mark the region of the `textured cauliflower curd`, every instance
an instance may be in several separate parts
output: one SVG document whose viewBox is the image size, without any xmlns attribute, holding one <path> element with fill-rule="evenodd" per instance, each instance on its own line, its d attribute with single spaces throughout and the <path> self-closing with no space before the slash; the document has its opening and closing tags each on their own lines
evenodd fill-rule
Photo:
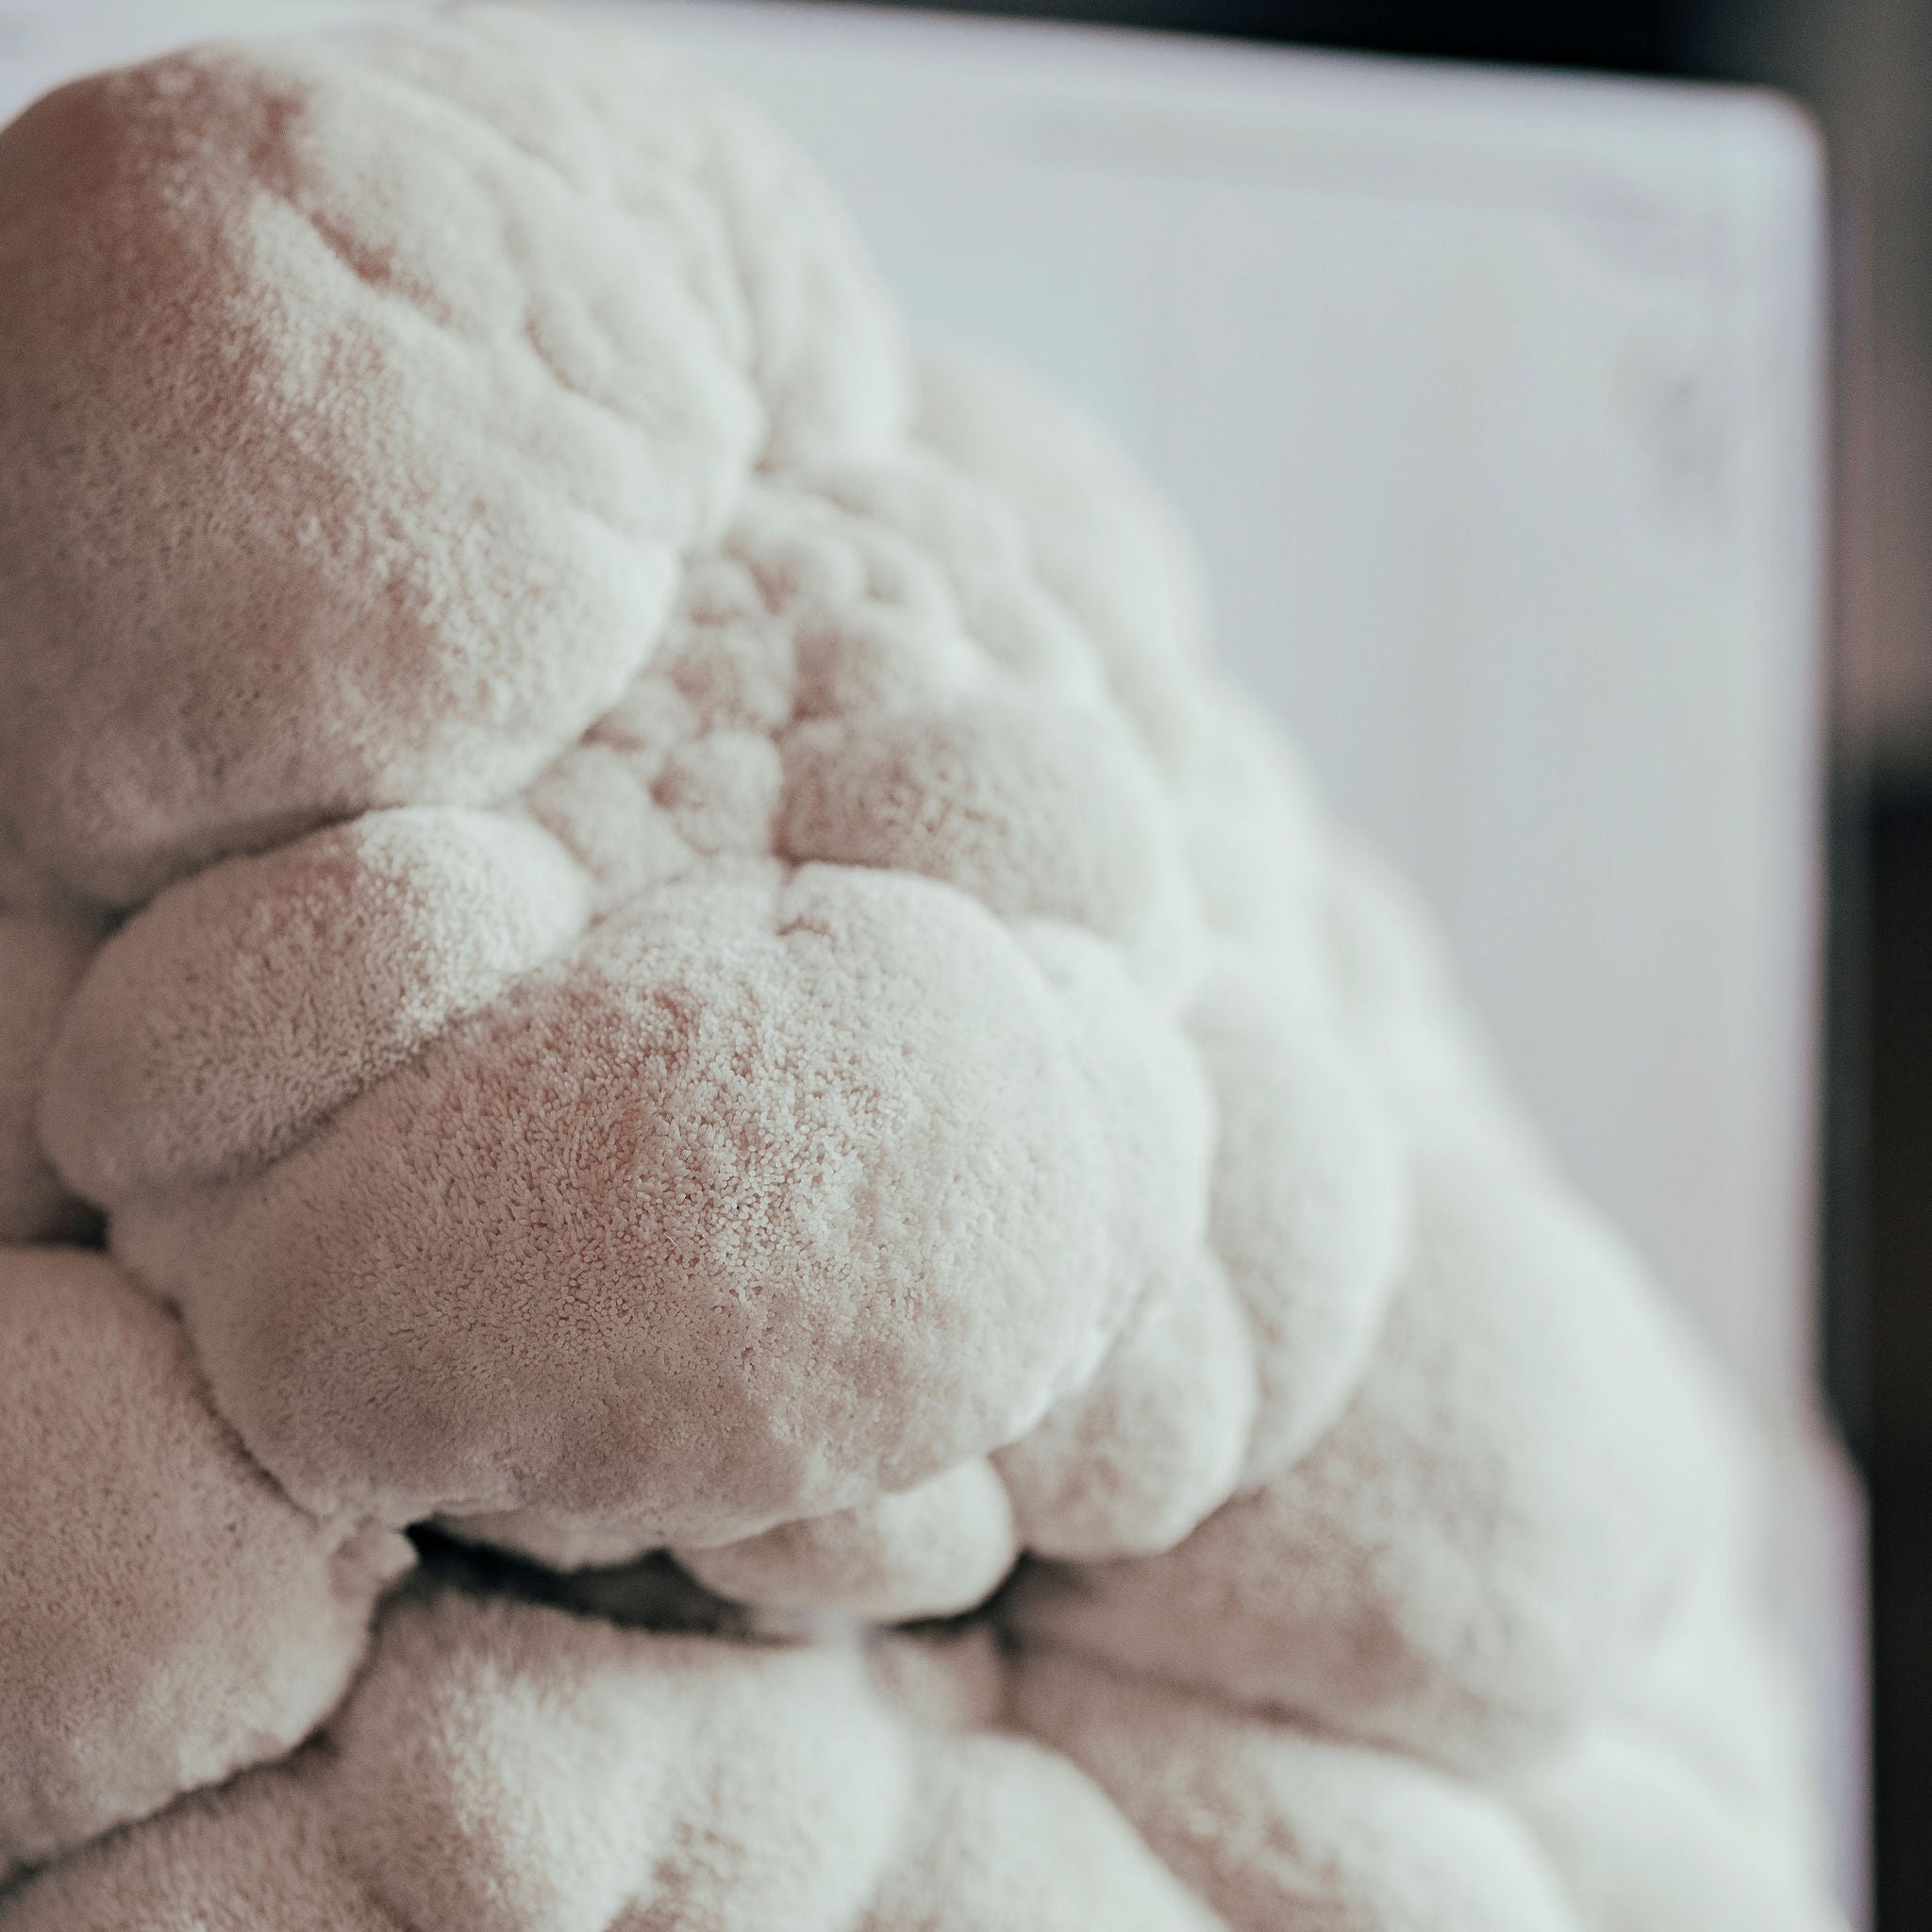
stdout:
<svg viewBox="0 0 1932 1932">
<path fill-rule="evenodd" d="M 1326 820 L 1257 716 L 1214 675 L 1188 545 L 1095 434 L 1009 376 L 914 354 L 836 205 L 765 124 L 639 39 L 523 8 L 474 6 L 410 26 L 192 50 L 58 90 L 0 135 L 0 1534 L 1 1927 L 277 1932 L 1828 1932 L 1775 1656 L 1755 1605 L 1749 1434 L 1637 1264 L 1567 1192 L 1496 1089 L 1402 889 Z M 665 1554 L 743 1617 L 738 1634 L 648 1629 Z M 413 1578 L 408 1531 L 509 1557 Z M 475 1590 L 538 1564 L 579 1614 Z M 982 1605 L 950 1635 L 874 1631 Z"/>
</svg>

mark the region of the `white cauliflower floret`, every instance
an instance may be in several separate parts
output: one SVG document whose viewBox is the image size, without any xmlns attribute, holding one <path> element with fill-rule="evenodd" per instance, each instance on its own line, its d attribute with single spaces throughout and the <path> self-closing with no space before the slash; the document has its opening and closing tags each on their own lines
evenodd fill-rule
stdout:
<svg viewBox="0 0 1932 1932">
<path fill-rule="evenodd" d="M 1841 1923 L 1812 1872 L 1809 1847 L 1736 1799 L 1651 1736 L 1611 1723 L 1593 1727 L 1520 1784 L 1515 1800 L 1569 1889 L 1587 1932 L 1833 1932 Z"/>
<path fill-rule="evenodd" d="M 894 327 L 835 208 L 761 125 L 635 38 L 568 28 L 517 8 L 483 8 L 406 31 L 200 49 L 63 88 L 20 117 L 0 142 L 0 406 L 10 458 L 0 470 L 0 598 L 8 609 L 8 702 L 0 714 L 0 804 L 32 856 L 90 892 L 125 904 L 195 862 L 378 805 L 494 800 L 531 777 L 608 708 L 660 639 L 686 549 L 724 525 L 757 461 L 877 441 L 903 416 L 908 386 Z"/>
<path fill-rule="evenodd" d="M 1507 1800 L 1407 1757 L 1309 1733 L 1151 1681 L 1121 1676 L 1065 1655 L 1025 1657 L 1016 1672 L 1011 1708 L 1017 1724 L 1071 1758 L 1099 1783 L 1153 1849 L 1236 1932 L 1274 1932 L 1288 1926 L 1374 1927 L 1375 1932 L 1581 1932 L 1557 1875 Z"/>
<path fill-rule="evenodd" d="M 368 1668 L 315 1751 L 190 1800 L 29 1881 L 0 1906 L 9 1932 L 125 1932 L 128 1926 L 243 1924 L 254 1932 L 1280 1932 L 1286 1924 L 1399 1932 L 1628 1932 L 1635 1926 L 1828 1932 L 1834 1922 L 1765 1816 L 1736 1803 L 1642 1729 L 1591 1732 L 1517 1788 L 1486 1789 L 1425 1765 L 1050 1652 L 1006 1660 L 983 1632 L 772 1646 L 621 1628 L 525 1605 L 426 1591 L 387 1612 Z"/>
<path fill-rule="evenodd" d="M 541 830 L 500 815 L 450 808 L 410 808 L 372 813 L 262 855 L 224 860 L 165 892 L 111 938 L 72 1005 L 47 1076 L 39 1131 L 65 1173 L 92 1199 L 115 1202 L 237 1179 L 297 1145 L 358 1092 L 407 1062 L 458 1019 L 484 1008 L 585 927 L 589 890 Z"/>
<path fill-rule="evenodd" d="M 1080 1559 L 1154 1553 L 1170 1547 L 1234 1491 L 1248 1456 L 1259 1399 L 1253 1347 L 1241 1306 L 1212 1257 L 1201 1257 L 1158 1276 L 1093 1380 L 1057 1405 L 1034 1430 L 992 1457 L 1011 1498 L 1024 1545 L 1043 1556 Z"/>
<path fill-rule="evenodd" d="M 402 1537 L 346 1519 L 315 1520 L 295 1507 L 249 1459 L 208 1404 L 179 1324 L 101 1256 L 72 1248 L 0 1247 L 0 1875 L 59 1854 L 195 1789 L 291 1751 L 337 1702 L 359 1661 L 374 1599 L 412 1559 Z"/>
<path fill-rule="evenodd" d="M 848 1644 L 778 1649 L 621 1630 L 548 1610 L 441 1596 L 401 1606 L 386 1621 L 373 1662 L 319 1752 L 232 1784 L 58 1867 L 0 1905 L 9 1932 L 125 1932 L 129 1926 L 242 1924 L 258 1932 L 608 1932 L 648 1924 L 671 1932 L 1220 1932 L 1219 1922 L 1158 1861 L 1086 1775 L 1029 1740 L 980 1727 L 978 1655 L 869 1659 Z"/>
<path fill-rule="evenodd" d="M 1020 1434 L 1092 1366 L 1133 1304 L 1141 1277 L 1192 1236 L 1207 1117 L 1178 1038 L 1164 1061 L 1147 1051 L 1159 1024 L 1124 983 L 1074 1009 L 1006 929 L 962 896 L 897 874 L 770 867 L 667 884 L 597 924 L 563 961 L 535 973 L 358 1094 L 320 1131 L 253 1174 L 125 1196 L 114 1216 L 115 1249 L 182 1310 L 224 1409 L 265 1465 L 307 1506 L 407 1523 L 434 1513 L 462 1519 L 563 1560 L 609 1560 L 671 1541 L 708 1546 L 915 1485 Z M 109 945 L 137 947 L 166 896 Z M 1102 980 L 1120 970 L 1098 949 L 1081 958 Z"/>
<path fill-rule="evenodd" d="M 1307 1717 L 1340 1732 L 1483 1773 L 1549 1746 L 1640 1665 L 1743 1510 L 1741 1462 L 1725 1410 L 1620 1249 L 1508 1154 L 1477 1141 L 1419 1145 L 1410 1258 L 1374 1356 L 1341 1418 L 1301 1459 L 1225 1507 L 1169 1554 L 1036 1579 L 1019 1617 L 1027 1629 L 1172 1679 Z"/>
<path fill-rule="evenodd" d="M 1010 1721 L 1065 1754 L 1100 1785 L 1156 1852 L 1234 1932 L 1275 1932 L 1287 1925 L 1413 1932 L 1831 1932 L 1840 1923 L 1773 1812 L 1738 1798 L 1651 1728 L 1631 1724 L 1591 1727 L 1505 1789 L 1461 1779 L 1410 1757 L 1364 1746 L 1051 1651 L 1023 1656 L 1013 1674 Z"/>
</svg>

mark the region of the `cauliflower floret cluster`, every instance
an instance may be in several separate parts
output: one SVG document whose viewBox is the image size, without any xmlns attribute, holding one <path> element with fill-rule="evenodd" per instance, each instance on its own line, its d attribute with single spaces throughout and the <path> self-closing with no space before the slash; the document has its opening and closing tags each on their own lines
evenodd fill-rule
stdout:
<svg viewBox="0 0 1932 1932">
<path fill-rule="evenodd" d="M 1804 1804 L 1750 1607 L 1750 1455 L 1725 1400 L 1630 1259 L 1566 1193 L 1494 1088 L 1401 890 L 1325 820 L 1263 727 L 1214 676 L 1185 542 L 1093 434 L 1009 377 L 913 354 L 836 207 L 762 123 L 634 39 L 488 5 L 410 27 L 191 51 L 57 92 L 0 141 L 0 1927 L 249 1924 L 269 1932 L 1164 1927 L 1814 1932 L 1832 1924 L 1791 1845 Z M 648 1629 L 671 1559 L 733 1632 Z M 451 1570 L 542 1586 L 579 1612 L 469 1595 Z M 951 1637 L 865 1636 L 865 1626 L 971 1612 Z"/>
</svg>

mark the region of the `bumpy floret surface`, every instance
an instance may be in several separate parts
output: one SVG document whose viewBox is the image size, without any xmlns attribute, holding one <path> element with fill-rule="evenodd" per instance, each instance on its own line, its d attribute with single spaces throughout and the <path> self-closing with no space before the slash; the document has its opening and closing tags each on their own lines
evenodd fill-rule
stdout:
<svg viewBox="0 0 1932 1932">
<path fill-rule="evenodd" d="M 1188 545 L 1112 451 L 1044 396 L 972 363 L 915 357 L 836 205 L 757 117 L 632 37 L 489 5 L 413 26 L 196 50 L 61 89 L 0 135 L 0 1517 L 10 1650 L 0 1675 L 0 1863 L 46 1868 L 0 1898 L 5 1925 L 419 1932 L 1185 1928 L 1572 1932 L 1829 1926 L 1792 1848 L 1804 1807 L 1747 1597 L 1748 1453 L 1726 1399 L 1633 1260 L 1562 1188 L 1486 1070 L 1418 913 L 1375 859 L 1328 823 L 1264 724 L 1214 675 Z M 606 1611 L 659 1603 L 667 1559 L 787 1645 L 666 1634 L 413 1585 L 366 1631 L 422 1524 Z M 824 1630 L 971 1611 L 1030 1553 L 991 1640 L 826 1637 Z"/>
</svg>

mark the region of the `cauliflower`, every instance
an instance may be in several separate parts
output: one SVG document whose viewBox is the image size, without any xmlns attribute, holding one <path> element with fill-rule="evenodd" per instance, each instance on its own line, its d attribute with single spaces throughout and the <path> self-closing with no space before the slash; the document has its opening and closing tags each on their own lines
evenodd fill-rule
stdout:
<svg viewBox="0 0 1932 1932">
<path fill-rule="evenodd" d="M 1414 1762 L 1047 1654 L 1009 1667 L 980 1633 L 768 1647 L 601 1624 L 547 1608 L 438 1591 L 407 1598 L 386 1615 L 371 1664 L 317 1749 L 248 1775 L 75 1857 L 14 1891 L 0 1913 L 16 1932 L 124 1932 L 127 1926 L 245 1924 L 290 1932 L 604 1932 L 628 1925 L 854 1932 L 1275 1932 L 1287 1924 L 1411 1932 L 1824 1932 L 1833 1919 L 1784 1846 L 1759 1840 L 1736 1797 L 1637 1734 L 1591 1733 L 1521 1803 Z"/>
<path fill-rule="evenodd" d="M 0 1877 L 159 1808 L 177 1795 L 291 1750 L 332 1709 L 359 1663 L 375 1600 L 413 1559 L 402 1536 L 365 1522 L 318 1519 L 296 1507 L 249 1458 L 208 1405 L 178 1323 L 100 1255 L 71 1247 L 0 1247 Z"/>
<path fill-rule="evenodd" d="M 836 206 L 758 118 L 631 37 L 487 5 L 416 25 L 194 50 L 61 89 L 0 135 L 0 1323 L 8 1335 L 0 1494 L 12 1649 L 0 1675 L 0 1863 L 47 1867 L 0 1899 L 0 1925 L 396 1928 L 1274 1928 L 1284 1922 L 1545 1932 L 1829 1924 L 1785 1854 L 1802 1781 L 1774 1740 L 1773 1674 L 1709 1663 L 1752 1655 L 1749 1434 L 1635 1263 L 1562 1188 L 1474 1046 L 1423 919 L 1207 661 L 1205 604 L 1185 539 L 1094 433 L 1012 377 L 912 351 Z M 710 1634 L 619 1627 L 658 1618 L 669 1560 L 722 1610 Z M 963 1636 L 865 1638 L 857 1626 L 974 1612 Z M 375 1602 L 410 1567 L 409 1530 L 444 1575 Z M 455 1592 L 462 1574 L 587 1614 Z"/>
</svg>

